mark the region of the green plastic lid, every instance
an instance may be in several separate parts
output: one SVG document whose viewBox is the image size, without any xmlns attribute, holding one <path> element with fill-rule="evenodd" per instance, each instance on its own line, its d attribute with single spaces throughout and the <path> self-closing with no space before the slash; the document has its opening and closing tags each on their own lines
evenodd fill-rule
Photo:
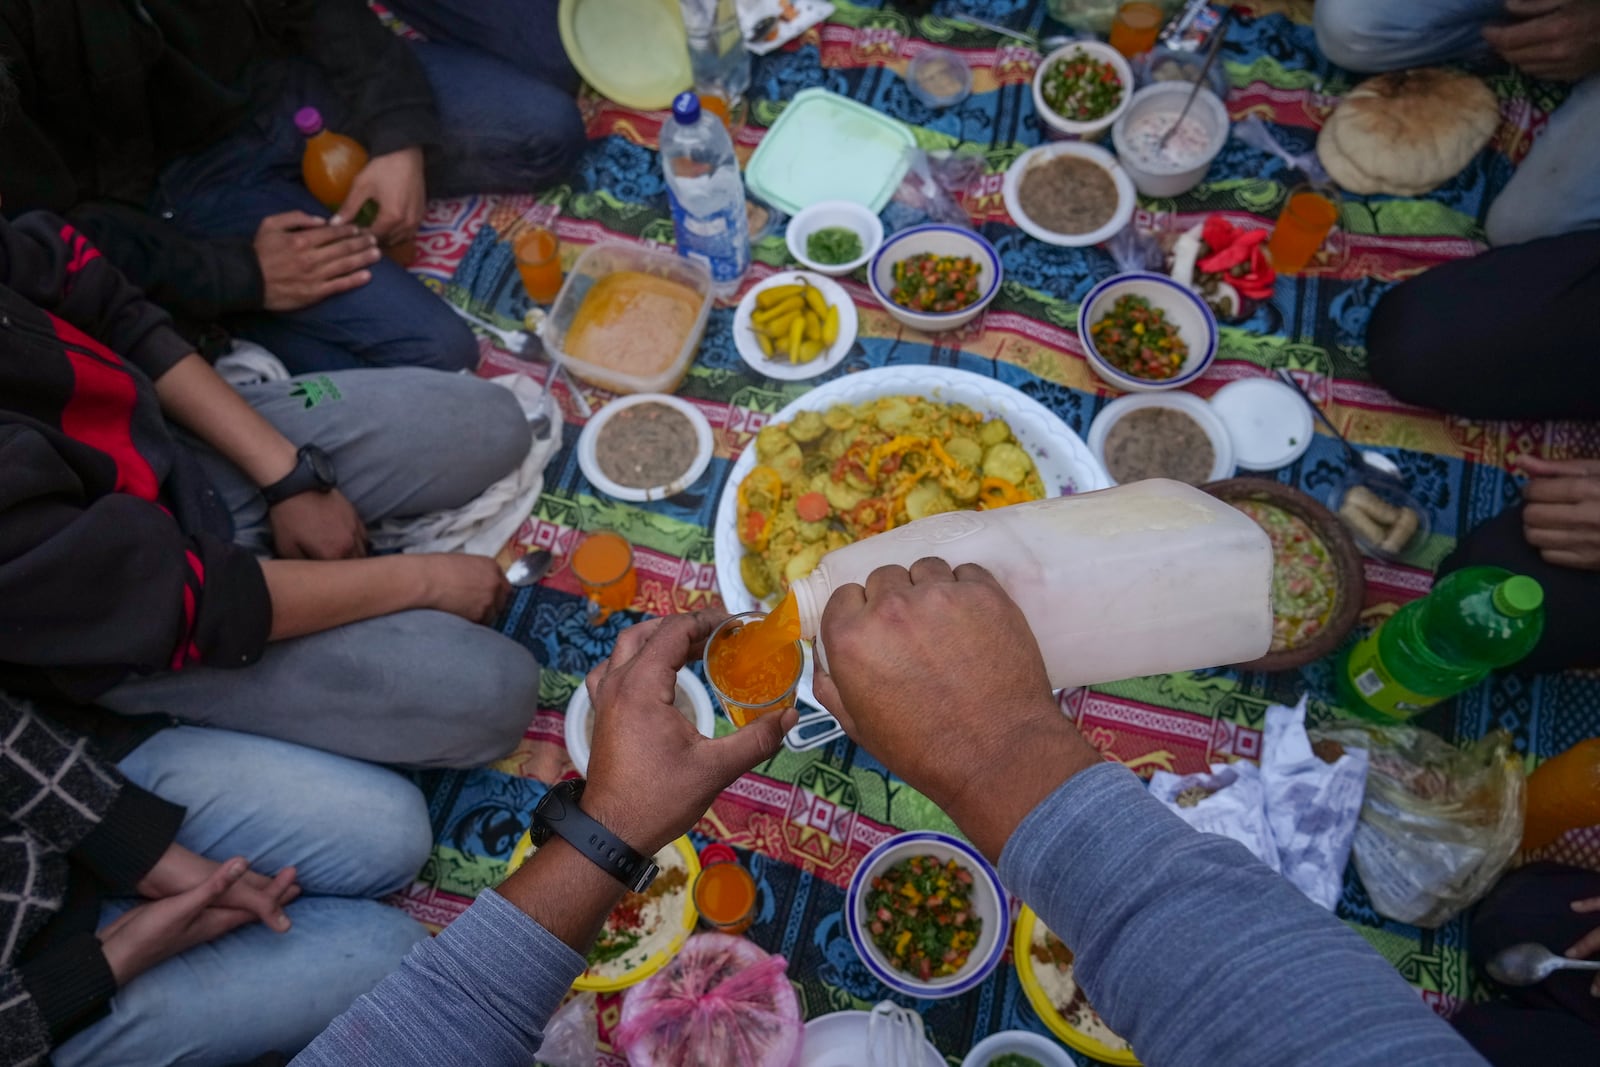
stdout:
<svg viewBox="0 0 1600 1067">
<path fill-rule="evenodd" d="M 749 190 L 792 216 L 815 202 L 843 200 L 860 204 L 877 214 L 888 203 L 908 169 L 907 150 L 916 146 L 916 138 L 907 126 L 860 103 L 820 88 L 809 88 L 797 93 L 764 137 L 746 167 L 745 178 Z"/>
<path fill-rule="evenodd" d="M 692 87 L 692 75 L 687 48 L 687 40 L 678 0 L 560 0 L 558 15 L 559 34 L 570 61 L 584 79 L 600 93 L 623 106 L 644 110 L 668 109 L 677 94 Z"/>
<path fill-rule="evenodd" d="M 1537 580 L 1530 577 L 1517 575 L 1507 579 L 1495 588 L 1492 601 L 1496 609 L 1503 614 L 1512 617 L 1526 616 L 1539 609 L 1544 601 L 1543 589 Z"/>
</svg>

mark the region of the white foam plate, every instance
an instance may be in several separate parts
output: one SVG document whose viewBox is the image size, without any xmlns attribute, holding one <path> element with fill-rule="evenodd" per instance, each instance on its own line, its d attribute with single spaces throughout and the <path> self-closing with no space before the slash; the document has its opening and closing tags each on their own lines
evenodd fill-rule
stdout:
<svg viewBox="0 0 1600 1067">
<path fill-rule="evenodd" d="M 619 397 L 611 401 L 587 422 L 577 442 L 577 456 L 580 468 L 587 479 L 604 494 L 618 500 L 630 502 L 643 502 L 667 499 L 686 489 L 701 477 L 709 465 L 713 454 L 713 436 L 709 421 L 693 404 L 673 395 L 656 393 L 642 393 Z M 677 410 L 685 416 L 693 427 L 697 438 L 697 452 L 688 469 L 681 475 L 666 485 L 644 488 L 626 487 L 610 479 L 602 471 L 597 461 L 596 444 L 601 428 L 621 411 L 645 403 L 659 403 Z"/>
<path fill-rule="evenodd" d="M 1172 391 L 1168 392 L 1124 395 L 1108 404 L 1096 417 L 1089 430 L 1088 445 L 1097 460 L 1105 466 L 1105 443 L 1114 424 L 1134 410 L 1151 407 L 1165 407 L 1180 411 L 1194 419 L 1205 432 L 1212 445 L 1214 456 L 1213 466 L 1207 480 L 1214 481 L 1232 477 L 1235 471 L 1232 441 L 1228 429 L 1206 401 L 1186 392 Z"/>
<path fill-rule="evenodd" d="M 772 276 L 748 291 L 736 309 L 733 327 L 733 335 L 737 351 L 745 363 L 758 373 L 773 379 L 785 381 L 807 380 L 826 373 L 838 365 L 849 352 L 857 337 L 858 315 L 854 303 L 844 289 L 830 278 L 809 271 L 787 271 Z M 761 350 L 751 323 L 757 294 L 776 286 L 807 283 L 818 289 L 827 303 L 839 309 L 839 328 L 834 344 L 809 363 L 792 364 L 782 357 L 768 358 Z"/>
<path fill-rule="evenodd" d="M 805 1024 L 805 1035 L 798 1067 L 862 1067 L 865 1063 L 870 1013 L 863 1011 L 841 1011 L 818 1017 Z M 935 1047 L 924 1039 L 922 1059 L 925 1067 L 946 1067 L 946 1062 Z"/>
</svg>

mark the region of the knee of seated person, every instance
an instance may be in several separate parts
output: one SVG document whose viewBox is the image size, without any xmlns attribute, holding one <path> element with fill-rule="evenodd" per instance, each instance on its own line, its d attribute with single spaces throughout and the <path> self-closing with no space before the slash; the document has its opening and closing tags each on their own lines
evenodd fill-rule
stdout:
<svg viewBox="0 0 1600 1067">
<path fill-rule="evenodd" d="M 443 299 L 419 292 L 398 328 L 407 336 L 379 343 L 367 361 L 380 366 L 416 366 L 449 372 L 472 371 L 477 368 L 481 355 L 476 337 L 466 323 L 450 310 Z"/>
<path fill-rule="evenodd" d="M 1570 212 L 1572 205 L 1552 196 L 1539 197 L 1523 195 L 1514 180 L 1492 203 L 1484 224 L 1486 236 L 1491 246 L 1498 248 L 1562 234 L 1578 229 L 1580 225 Z"/>
<path fill-rule="evenodd" d="M 475 654 L 461 658 L 460 663 L 471 666 L 452 689 L 452 704 L 456 710 L 453 741 L 430 763 L 437 766 L 474 767 L 498 761 L 516 749 L 537 709 L 541 667 L 531 652 L 505 636 L 486 631 L 484 636 L 495 639 Z"/>
<path fill-rule="evenodd" d="M 1395 47 L 1401 43 L 1390 28 L 1392 24 L 1386 13 L 1390 0 L 1318 0 L 1313 9 L 1313 24 L 1319 50 L 1334 64 L 1353 71 L 1374 72 L 1390 69 L 1394 66 Z"/>
<path fill-rule="evenodd" d="M 1367 334 L 1367 368 L 1374 380 L 1394 397 L 1408 403 L 1431 407 L 1439 405 L 1438 388 L 1443 380 L 1439 372 L 1449 353 L 1440 350 L 1437 322 L 1429 313 L 1424 301 L 1403 284 L 1384 296 L 1372 315 Z"/>
<path fill-rule="evenodd" d="M 496 385 L 489 385 L 478 411 L 480 441 L 478 453 L 486 467 L 502 472 L 496 477 L 503 477 L 517 468 L 528 454 L 533 444 L 532 432 L 528 419 L 516 397 L 509 390 Z"/>
<path fill-rule="evenodd" d="M 433 847 L 433 832 L 426 801 L 421 792 L 411 781 L 395 774 L 392 785 L 351 810 L 365 818 L 360 834 L 360 848 L 367 854 L 362 866 L 362 875 L 369 883 L 365 891 L 353 895 L 381 898 L 404 888 L 414 880 L 428 859 Z"/>
</svg>

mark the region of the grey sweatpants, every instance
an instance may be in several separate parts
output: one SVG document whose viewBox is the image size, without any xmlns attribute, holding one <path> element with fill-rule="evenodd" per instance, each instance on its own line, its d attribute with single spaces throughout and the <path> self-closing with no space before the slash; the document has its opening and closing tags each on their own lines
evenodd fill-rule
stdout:
<svg viewBox="0 0 1600 1067">
<path fill-rule="evenodd" d="M 194 722 L 274 737 L 357 758 L 413 766 L 472 766 L 498 758 L 513 749 L 534 714 L 540 666 L 528 650 L 496 631 L 439 611 L 405 611 L 270 645 L 256 665 L 238 669 L 200 667 L 129 679 L 100 697 L 101 705 L 124 714 L 163 713 Z M 414 367 L 310 375 L 240 388 L 241 395 L 295 444 L 315 443 L 332 455 L 342 491 L 367 523 L 462 506 L 521 463 L 532 442 L 521 408 L 508 390 L 468 377 Z M 270 547 L 266 505 L 253 483 L 231 463 L 198 441 L 186 439 L 234 517 L 239 542 L 264 555 Z"/>
</svg>

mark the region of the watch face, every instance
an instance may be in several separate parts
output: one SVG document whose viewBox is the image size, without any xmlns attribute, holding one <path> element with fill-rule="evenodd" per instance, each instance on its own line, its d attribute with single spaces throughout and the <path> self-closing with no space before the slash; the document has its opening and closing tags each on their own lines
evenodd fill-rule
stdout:
<svg viewBox="0 0 1600 1067">
<path fill-rule="evenodd" d="M 314 446 L 308 446 L 305 450 L 305 454 L 309 461 L 312 470 L 319 483 L 327 487 L 331 487 L 337 484 L 336 472 L 331 458 L 322 450 Z"/>
</svg>

